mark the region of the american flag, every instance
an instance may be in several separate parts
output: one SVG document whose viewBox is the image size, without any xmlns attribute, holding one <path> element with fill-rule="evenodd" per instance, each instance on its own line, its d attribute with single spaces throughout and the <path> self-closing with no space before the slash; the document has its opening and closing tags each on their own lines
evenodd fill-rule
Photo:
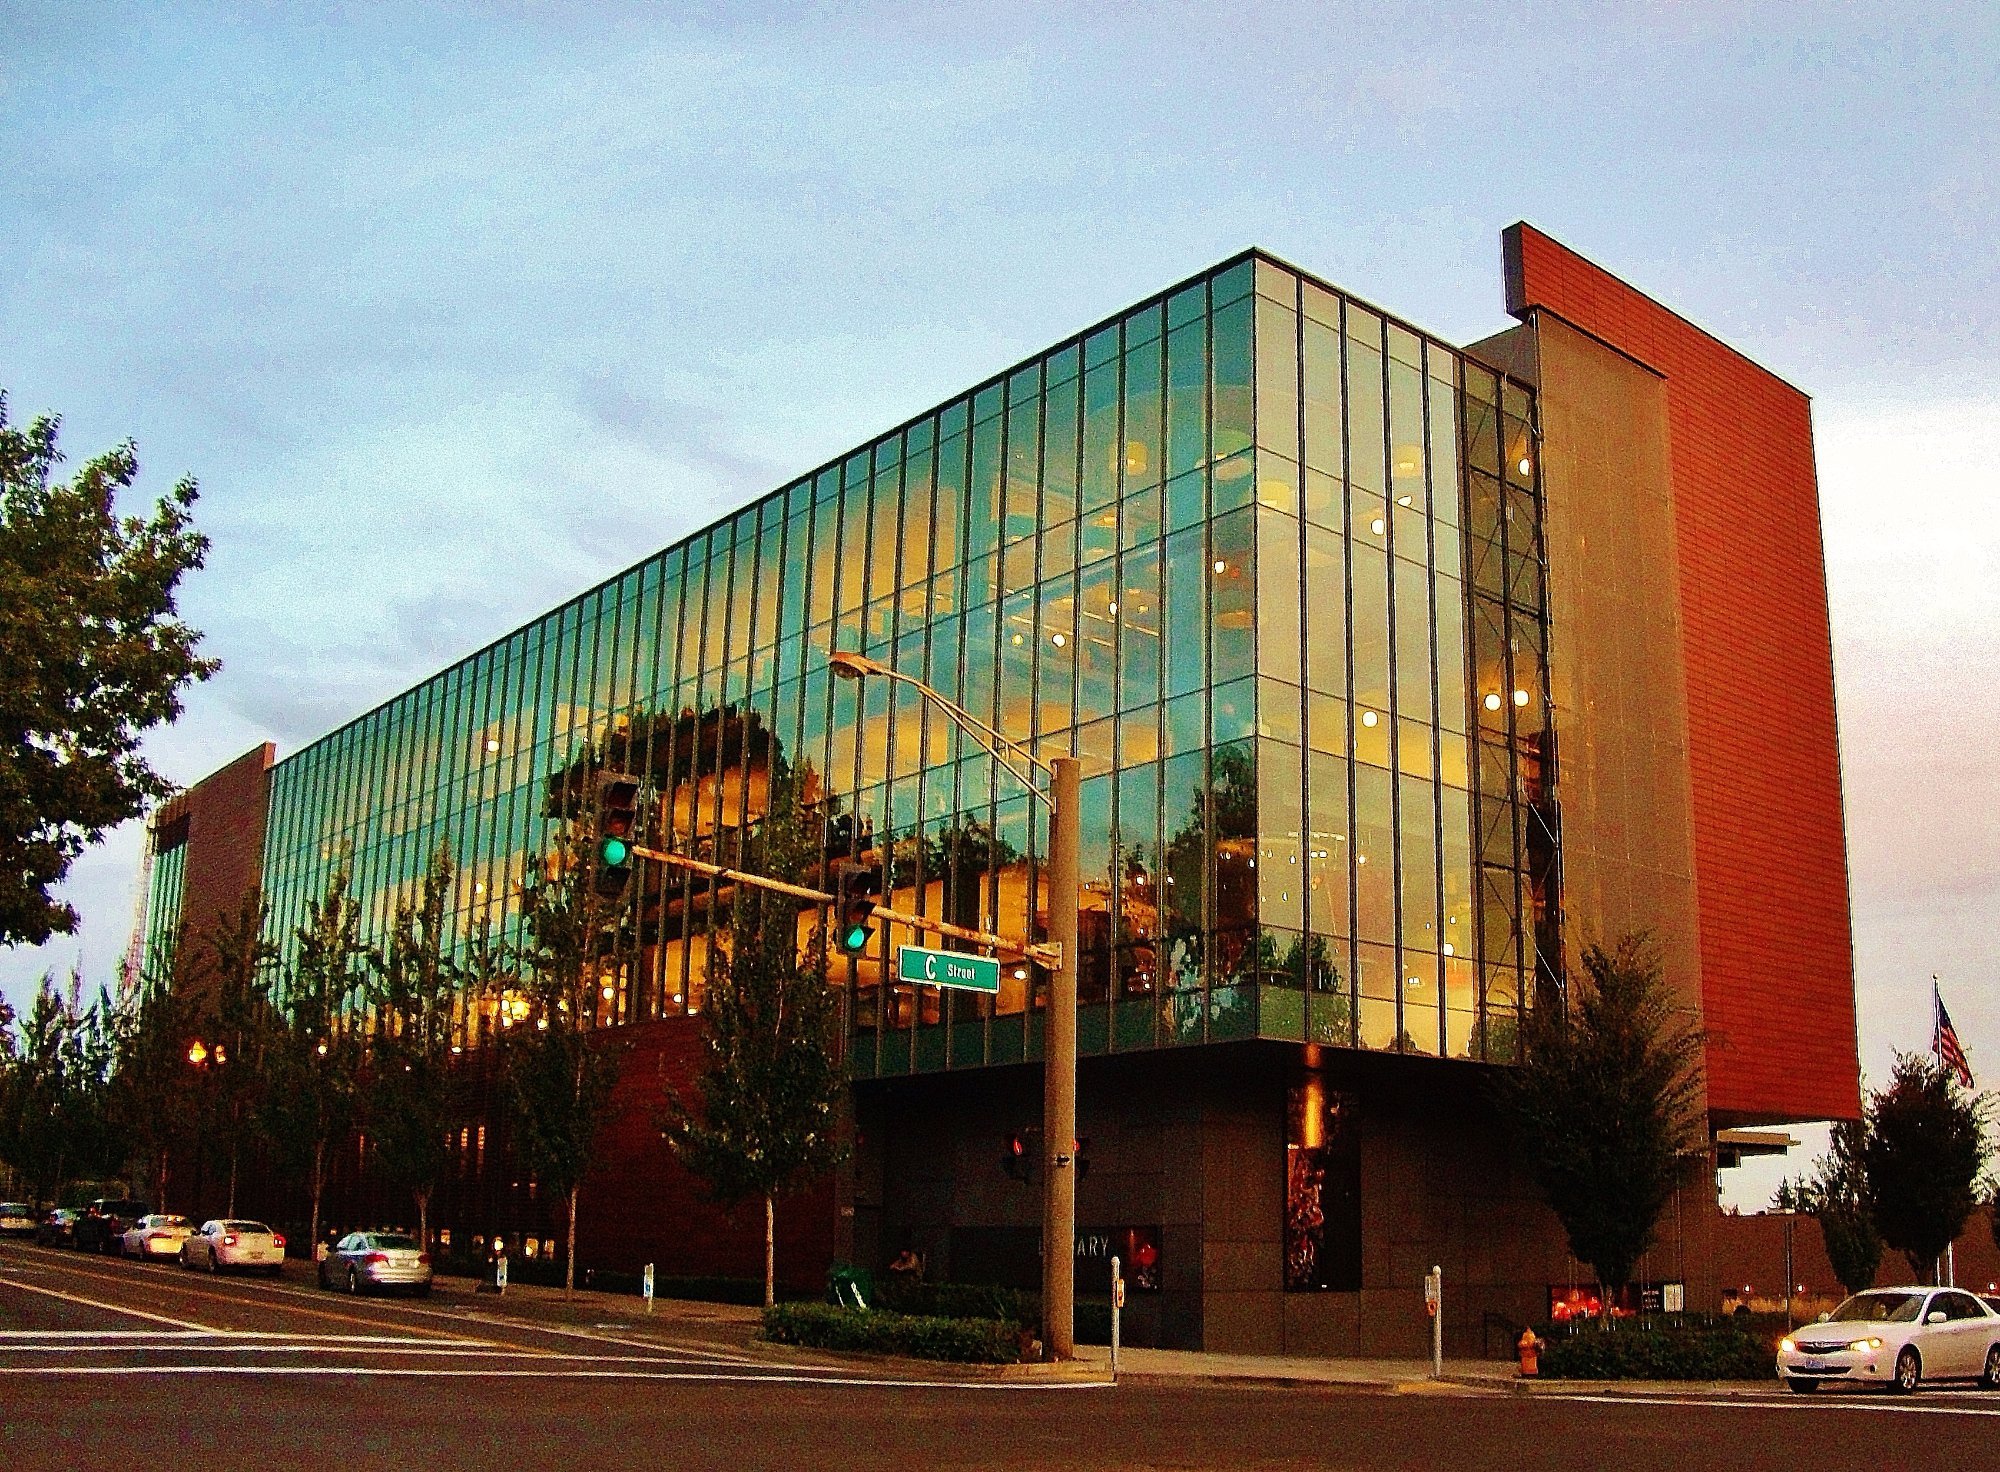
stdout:
<svg viewBox="0 0 2000 1472">
<path fill-rule="evenodd" d="M 1943 1003 L 1934 976 L 1934 1031 L 1933 1050 L 1940 1062 L 1969 1090 L 1976 1086 L 1961 1044 Z"/>
</svg>

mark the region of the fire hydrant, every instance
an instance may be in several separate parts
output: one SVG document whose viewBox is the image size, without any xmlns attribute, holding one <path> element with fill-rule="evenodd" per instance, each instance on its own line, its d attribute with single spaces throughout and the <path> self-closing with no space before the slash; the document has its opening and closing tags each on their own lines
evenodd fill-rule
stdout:
<svg viewBox="0 0 2000 1472">
<path fill-rule="evenodd" d="M 1538 1376 L 1539 1353 L 1544 1346 L 1531 1329 L 1524 1329 L 1517 1346 L 1519 1358 L 1519 1374 L 1525 1378 Z"/>
</svg>

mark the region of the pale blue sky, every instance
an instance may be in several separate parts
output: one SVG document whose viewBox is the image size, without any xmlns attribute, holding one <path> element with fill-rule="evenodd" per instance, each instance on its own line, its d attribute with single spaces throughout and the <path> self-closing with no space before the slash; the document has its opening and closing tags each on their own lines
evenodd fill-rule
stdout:
<svg viewBox="0 0 2000 1472">
<path fill-rule="evenodd" d="M 1502 327 L 1497 232 L 1523 216 L 1716 331 L 1815 396 L 1843 729 L 1866 1067 L 1926 1041 L 1929 974 L 1939 971 L 1975 1064 L 2000 1081 L 2000 774 L 1992 755 L 2000 719 L 2000 247 L 2000 13 L 1991 8 L 1686 4 L 1094 7 L 685 6 L 237 7 L 5 5 L 0 24 L 0 376 L 16 418 L 58 409 L 73 456 L 136 436 L 152 488 L 194 471 L 216 553 L 185 602 L 227 668 L 152 747 L 168 774 L 189 781 L 265 736 L 286 751 L 686 531 L 1049 341 L 1250 243 L 1261 244 L 1457 341 Z M 106 975 L 130 928 L 138 839 L 124 831 L 81 863 L 70 890 L 87 917 L 81 937 L 0 956 L 0 985 L 17 998 L 50 966 Z"/>
</svg>

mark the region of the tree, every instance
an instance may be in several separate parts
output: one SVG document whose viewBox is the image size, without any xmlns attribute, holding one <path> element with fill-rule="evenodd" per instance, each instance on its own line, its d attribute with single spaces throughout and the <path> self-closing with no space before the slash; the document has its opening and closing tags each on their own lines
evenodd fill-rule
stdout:
<svg viewBox="0 0 2000 1472">
<path fill-rule="evenodd" d="M 1593 943 L 1582 954 L 1584 977 L 1570 992 L 1568 1008 L 1538 1007 L 1523 1027 L 1522 1061 L 1499 1075 L 1497 1094 L 1543 1193 L 1564 1226 L 1573 1256 L 1591 1266 L 1611 1293 L 1624 1288 L 1702 1137 L 1698 1063 L 1701 1037 L 1680 1018 L 1650 939 L 1639 933 L 1621 939 L 1609 951 Z"/>
<path fill-rule="evenodd" d="M 845 1081 L 840 1059 L 836 994 L 826 985 L 826 934 L 823 914 L 802 954 L 797 941 L 799 902 L 772 892 L 739 885 L 734 896 L 728 945 L 710 951 L 703 1064 L 693 1104 L 669 1094 L 668 1139 L 682 1160 L 724 1204 L 762 1198 L 765 1230 L 764 1296 L 767 1307 L 775 1297 L 775 1200 L 832 1168 L 844 1153 L 838 1133 Z M 800 799 L 800 781 L 786 764 L 773 760 L 768 813 L 745 844 L 744 868 L 793 883 L 812 874 L 822 843 L 817 816 Z"/>
<path fill-rule="evenodd" d="M 1858 1293 L 1874 1285 L 1884 1246 L 1873 1220 L 1865 1159 L 1868 1135 L 1865 1121 L 1844 1121 L 1834 1126 L 1831 1153 L 1816 1160 L 1812 1174 L 1801 1182 L 1782 1182 L 1775 1202 L 1779 1209 L 1805 1213 L 1817 1219 L 1830 1264 L 1848 1294 Z"/>
<path fill-rule="evenodd" d="M 143 1166 L 156 1212 L 168 1210 L 168 1190 L 173 1161 L 193 1140 L 195 1119 L 187 1100 L 195 1081 L 189 1051 L 201 1024 L 188 990 L 175 984 L 172 968 L 143 979 L 118 1010 L 115 1072 L 112 1079 L 112 1116 L 130 1145 L 134 1159 Z"/>
<path fill-rule="evenodd" d="M 81 1003 L 82 979 L 73 975 L 66 992 L 58 989 L 52 976 L 45 976 L 26 1018 L 20 1021 L 18 1040 L 8 1029 L 6 1071 L 0 1078 L 0 1156 L 26 1179 L 37 1203 L 58 1200 L 69 1181 L 111 1166 L 117 1153 L 107 1107 L 107 1088 L 113 1053 L 109 1000 L 102 996 L 88 1009 Z"/>
<path fill-rule="evenodd" d="M 554 851 L 524 888 L 522 921 L 526 937 L 518 973 L 504 979 L 527 1005 L 522 1016 L 504 1010 L 500 1052 L 515 1149 L 535 1180 L 567 1203 L 565 1296 L 574 1293 L 579 1188 L 593 1161 L 598 1132 L 608 1112 L 619 1069 L 615 1046 L 593 1025 L 600 977 L 599 943 L 605 906 L 592 887 L 587 836 L 573 829 L 561 836 Z"/>
<path fill-rule="evenodd" d="M 371 954 L 371 997 L 378 1010 L 372 1046 L 372 1075 L 366 1122 L 383 1170 L 412 1193 L 417 1212 L 419 1240 L 428 1248 L 428 1204 L 448 1162 L 447 1130 L 453 1106 L 451 1065 L 454 1019 L 462 975 L 446 934 L 448 908 L 457 869 L 448 851 L 441 845 L 428 862 L 417 901 L 398 906 L 386 944 Z"/>
<path fill-rule="evenodd" d="M 278 1008 L 268 1054 L 269 1086 L 258 1117 L 282 1162 L 304 1175 L 310 1197 L 310 1240 L 317 1245 L 330 1150 L 348 1135 L 355 1118 L 363 1056 L 362 1038 L 347 1016 L 349 1005 L 364 988 L 366 951 L 359 937 L 360 907 L 350 892 L 350 870 L 342 862 L 331 875 L 322 899 L 308 902 L 305 919 L 295 933 L 292 962 L 283 972 Z"/>
<path fill-rule="evenodd" d="M 272 1024 L 269 996 L 269 970 L 278 953 L 264 936 L 268 910 L 255 895 L 246 897 L 235 913 L 219 919 L 208 940 L 213 988 L 209 1030 L 214 1038 L 208 1079 L 213 1134 L 226 1155 L 228 1167 L 227 1215 L 235 1216 L 240 1154 L 268 1082 L 268 1055 Z"/>
<path fill-rule="evenodd" d="M 196 654 L 200 634 L 177 618 L 176 595 L 181 578 L 203 564 L 209 543 L 191 524 L 198 489 L 191 477 L 178 482 L 147 518 L 116 515 L 117 498 L 135 482 L 139 464 L 130 441 L 87 462 L 68 481 L 57 481 L 59 419 L 43 415 L 21 430 L 7 426 L 5 395 L 0 393 L 0 668 L 7 676 L 0 684 L 0 944 L 36 944 L 77 927 L 76 911 L 49 893 L 84 847 L 172 790 L 138 750 L 143 733 L 178 716 L 183 688 L 212 674 L 219 665 Z"/>
<path fill-rule="evenodd" d="M 1956 1237 L 1978 1202 L 1978 1181 L 1988 1149 L 1984 1098 L 1962 1090 L 1941 1063 L 1924 1055 L 1899 1054 L 1888 1087 L 1874 1094 L 1867 1104 L 1867 1134 L 1864 1161 L 1874 1222 L 1885 1244 L 1903 1253 L 1921 1282 L 1932 1282 L 1938 1257 Z"/>
</svg>

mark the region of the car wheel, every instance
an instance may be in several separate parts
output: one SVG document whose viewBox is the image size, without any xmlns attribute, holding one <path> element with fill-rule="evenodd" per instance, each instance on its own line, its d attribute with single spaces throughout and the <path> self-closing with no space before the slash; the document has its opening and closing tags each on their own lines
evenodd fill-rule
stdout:
<svg viewBox="0 0 2000 1472">
<path fill-rule="evenodd" d="M 1820 1381 L 1799 1377 L 1787 1377 L 1786 1384 L 1791 1391 L 1798 1394 L 1810 1394 L 1815 1392 L 1819 1389 Z"/>
<path fill-rule="evenodd" d="M 1989 1390 L 2000 1389 L 2000 1344 L 1996 1344 L 1989 1348 L 1980 1382 L 1982 1387 Z"/>
<path fill-rule="evenodd" d="M 1916 1391 L 1921 1381 L 1921 1365 L 1919 1353 L 1914 1347 L 1905 1347 L 1900 1353 L 1896 1361 L 1892 1388 L 1895 1393 L 1906 1394 Z"/>
<path fill-rule="evenodd" d="M 220 1273 L 219 1260 L 211 1247 L 208 1256 L 208 1270 L 212 1276 Z"/>
<path fill-rule="evenodd" d="M 430 1298 L 432 1290 L 432 1284 L 426 1283 L 419 1286 L 416 1290 L 416 1296 L 420 1298 Z M 1996 1354 L 2000 1354 L 2000 1349 L 1996 1349 Z"/>
<path fill-rule="evenodd" d="M 359 1296 L 362 1290 L 359 1277 L 356 1268 L 350 1267 L 347 1273 L 347 1288 L 350 1295 Z"/>
</svg>

